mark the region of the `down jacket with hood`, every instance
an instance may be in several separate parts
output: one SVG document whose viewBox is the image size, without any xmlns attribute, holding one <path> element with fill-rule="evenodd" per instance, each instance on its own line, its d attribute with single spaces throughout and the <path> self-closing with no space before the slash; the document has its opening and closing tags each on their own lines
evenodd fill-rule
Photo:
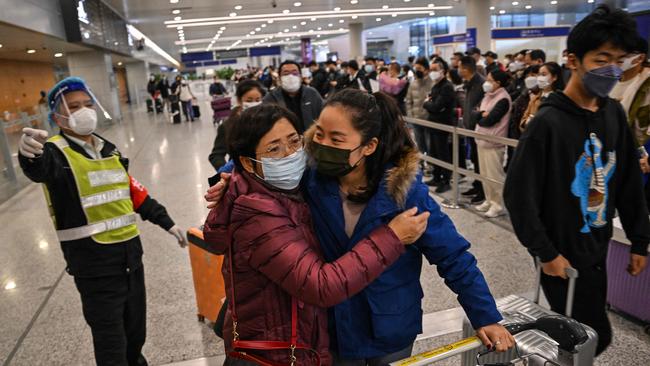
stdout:
<svg viewBox="0 0 650 366">
<path fill-rule="evenodd" d="M 349 299 L 332 307 L 329 312 L 330 348 L 343 359 L 366 359 L 389 354 L 404 349 L 413 343 L 417 335 L 422 332 L 422 314 L 421 301 L 423 294 L 420 278 L 423 256 L 434 265 L 447 286 L 454 292 L 474 328 L 485 326 L 499 322 L 502 318 L 474 256 L 468 250 L 471 246 L 456 230 L 452 222 L 440 209 L 429 193 L 428 186 L 421 181 L 422 177 L 419 167 L 419 153 L 415 148 L 406 152 L 398 162 L 385 166 L 385 175 L 377 191 L 370 200 L 362 213 L 351 237 L 346 236 L 342 205 L 337 179 L 324 176 L 313 170 L 307 172 L 305 189 L 315 229 L 325 260 L 334 261 L 347 255 L 357 241 L 384 225 L 405 209 L 417 207 L 419 212 L 430 212 L 427 229 L 413 245 L 406 246 L 406 252 L 374 281 L 362 291 Z M 313 128 L 304 135 L 308 145 L 313 137 Z"/>
<path fill-rule="evenodd" d="M 322 365 L 331 365 L 327 327 L 327 307 L 338 303 L 357 293 L 376 278 L 406 250 L 390 227 L 382 225 L 366 235 L 344 255 L 329 263 L 323 261 L 320 247 L 314 234 L 308 207 L 299 190 L 292 194 L 272 189 L 250 174 L 237 169 L 233 173 L 230 184 L 221 204 L 210 212 L 204 228 L 205 240 L 219 252 L 225 254 L 223 269 L 227 295 L 232 300 L 230 260 L 234 270 L 234 296 L 238 319 L 238 331 L 241 340 L 264 340 L 289 341 L 291 333 L 291 296 L 299 300 L 298 329 L 299 342 L 309 345 L 319 353 Z M 226 351 L 232 350 L 232 303 L 228 307 L 224 329 Z M 289 351 L 282 350 L 258 353 L 263 357 L 276 362 L 288 363 Z M 298 352 L 297 365 L 315 365 L 315 359 L 305 352 Z M 233 256 L 228 255 L 229 238 L 232 240 Z"/>
</svg>

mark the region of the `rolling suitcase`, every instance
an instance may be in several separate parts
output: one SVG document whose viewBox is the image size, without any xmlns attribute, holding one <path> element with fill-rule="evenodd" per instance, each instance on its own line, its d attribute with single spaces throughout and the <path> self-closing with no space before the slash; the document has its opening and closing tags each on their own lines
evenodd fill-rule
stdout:
<svg viewBox="0 0 650 366">
<path fill-rule="evenodd" d="M 153 106 L 153 100 L 151 99 L 147 99 L 146 102 L 147 112 L 151 113 L 152 112 L 154 111 Z"/>
<path fill-rule="evenodd" d="M 158 98 L 156 100 L 155 98 L 155 103 L 156 113 L 163 113 L 163 107 L 162 100 Z"/>
<path fill-rule="evenodd" d="M 538 265 L 537 282 L 538 286 L 534 301 L 513 295 L 496 300 L 497 306 L 504 319 L 502 323 L 515 337 L 518 346 L 505 352 L 496 353 L 486 349 L 478 338 L 468 319 L 463 321 L 463 340 L 392 363 L 391 366 L 422 366 L 461 354 L 461 365 L 466 366 L 484 365 L 571 366 L 588 366 L 593 365 L 597 343 L 597 334 L 593 329 L 572 319 L 557 314 L 538 305 L 540 288 L 541 266 Z M 576 279 L 579 273 L 574 269 L 568 269 L 567 274 L 569 279 L 569 295 L 567 299 L 567 315 L 572 307 Z"/>
<path fill-rule="evenodd" d="M 200 109 L 198 105 L 192 105 L 193 114 L 194 118 L 199 118 L 201 116 L 200 111 Z"/>
<path fill-rule="evenodd" d="M 650 270 L 647 269 L 637 276 L 631 276 L 626 270 L 629 262 L 630 254 L 630 246 L 615 240 L 610 241 L 609 250 L 607 258 L 608 279 L 607 302 L 613 311 L 634 317 L 644 323 L 646 333 L 650 334 Z"/>
<path fill-rule="evenodd" d="M 517 353 L 536 354 L 544 356 L 544 360 L 539 359 L 537 364 L 532 358 L 528 365 L 551 365 L 555 364 L 565 366 L 588 366 L 593 364 L 597 345 L 597 333 L 587 325 L 582 324 L 588 336 L 587 341 L 572 351 L 561 349 L 555 341 L 548 335 L 536 330 L 518 334 L 515 338 L 517 342 L 517 348 L 501 353 L 489 353 L 480 359 L 484 364 L 505 363 L 517 358 Z M 534 321 L 543 317 L 557 315 L 555 312 L 544 308 L 539 305 L 539 299 L 541 288 L 541 265 L 537 263 L 537 283 L 534 301 L 516 295 L 512 295 L 496 300 L 497 306 L 504 319 L 503 323 L 517 323 Z M 570 317 L 573 304 L 573 298 L 575 291 L 575 283 L 578 276 L 577 270 L 568 268 L 567 273 L 569 281 L 567 301 L 565 313 Z M 461 365 L 466 366 L 475 366 L 477 362 L 476 352 L 468 351 L 462 354 Z M 467 317 L 463 323 L 463 336 L 468 337 L 476 333 Z"/>
<path fill-rule="evenodd" d="M 213 323 L 216 322 L 219 312 L 225 300 L 225 286 L 222 272 L 223 256 L 211 252 L 210 248 L 203 239 L 203 234 L 201 230 L 197 228 L 192 228 L 187 231 L 187 236 L 189 243 L 189 252 L 197 306 L 197 314 L 199 322 L 206 319 Z"/>
<path fill-rule="evenodd" d="M 213 123 L 218 123 L 223 120 L 228 118 L 230 116 L 231 108 L 231 97 L 221 97 L 215 96 L 211 102 L 211 106 L 213 111 Z"/>
<path fill-rule="evenodd" d="M 571 355 L 584 353 L 584 347 L 590 348 L 590 338 L 586 326 L 573 319 L 558 315 L 546 315 L 535 320 L 519 321 L 504 324 L 505 328 L 519 341 L 524 334 L 538 334 L 534 337 L 544 336 L 557 346 L 541 352 L 535 349 L 524 350 L 519 345 L 514 348 L 514 355 L 510 352 L 500 353 L 499 359 L 505 358 L 506 361 L 489 362 L 484 360 L 485 356 L 493 354 L 495 350 L 488 350 L 476 353 L 476 349 L 483 345 L 477 336 L 472 336 L 450 344 L 401 360 L 390 363 L 389 366 L 425 366 L 460 354 L 464 352 L 477 355 L 471 365 L 498 366 L 558 366 L 581 365 L 580 359 L 567 357 L 560 360 L 552 359 L 553 352 L 556 348 L 558 352 Z"/>
<path fill-rule="evenodd" d="M 173 124 L 180 124 L 181 122 L 181 113 L 179 103 L 178 101 L 174 101 L 176 102 L 171 102 L 171 120 Z"/>
</svg>

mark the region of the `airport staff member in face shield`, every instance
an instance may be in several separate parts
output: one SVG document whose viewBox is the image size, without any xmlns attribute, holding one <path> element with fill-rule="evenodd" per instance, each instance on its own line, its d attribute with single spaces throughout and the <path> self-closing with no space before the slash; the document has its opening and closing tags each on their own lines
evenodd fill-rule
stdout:
<svg viewBox="0 0 650 366">
<path fill-rule="evenodd" d="M 42 183 L 67 265 L 66 271 L 72 275 L 81 298 L 84 317 L 92 331 L 96 363 L 100 365 L 147 365 L 141 353 L 146 333 L 145 290 L 141 243 L 135 215 L 158 225 L 173 235 L 182 248 L 187 244 L 183 231 L 172 220 L 163 206 L 151 197 L 143 186 L 127 173 L 128 159 L 122 156 L 115 145 L 94 133 L 97 125 L 97 108 L 107 118 L 111 118 L 81 78 L 69 77 L 60 82 L 48 93 L 49 119 L 60 127 L 61 133 L 48 139 L 48 132 L 25 127 L 20 143 L 19 161 L 25 175 L 35 182 Z"/>
</svg>

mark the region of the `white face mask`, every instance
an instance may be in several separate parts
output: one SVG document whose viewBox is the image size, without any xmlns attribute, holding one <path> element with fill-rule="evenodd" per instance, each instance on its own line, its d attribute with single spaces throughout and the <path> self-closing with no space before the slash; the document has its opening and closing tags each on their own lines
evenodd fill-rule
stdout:
<svg viewBox="0 0 650 366">
<path fill-rule="evenodd" d="M 485 93 L 491 93 L 494 89 L 494 88 L 491 82 L 487 81 L 486 80 L 482 86 Z"/>
<path fill-rule="evenodd" d="M 68 124 L 71 130 L 75 133 L 82 136 L 86 136 L 92 134 L 95 130 L 97 126 L 97 114 L 95 110 L 87 107 L 84 107 L 71 114 L 68 118 Z"/>
<path fill-rule="evenodd" d="M 301 78 L 295 75 L 285 75 L 281 77 L 281 84 L 283 89 L 288 92 L 291 93 L 297 92 L 300 88 L 301 84 Z"/>
<path fill-rule="evenodd" d="M 530 90 L 531 89 L 532 89 L 539 85 L 538 84 L 537 77 L 535 76 L 530 76 L 525 79 L 525 81 L 524 79 L 526 88 Z"/>
<path fill-rule="evenodd" d="M 258 177 L 274 187 L 284 190 L 293 190 L 299 185 L 306 166 L 307 157 L 304 150 L 300 149 L 294 153 L 283 158 L 269 158 L 263 157 L 260 161 L 253 159 L 253 161 L 261 163 L 264 178 Z"/>
<path fill-rule="evenodd" d="M 515 61 L 511 63 L 510 62 L 509 69 L 511 72 L 515 72 L 523 68 L 524 67 L 524 63 L 520 61 Z"/>
<path fill-rule="evenodd" d="M 640 62 L 641 64 L 641 59 L 639 58 L 639 54 L 635 54 L 624 59 L 623 62 L 620 67 L 623 71 L 626 71 L 637 66 Z M 638 62 L 633 62 L 636 60 Z"/>
<path fill-rule="evenodd" d="M 549 76 L 545 76 L 539 75 L 541 76 L 537 76 L 537 81 L 538 87 L 542 90 L 546 89 L 547 87 L 551 85 Z"/>
<path fill-rule="evenodd" d="M 261 101 L 257 101 L 255 102 L 243 102 L 242 105 L 242 110 L 246 110 L 248 109 L 262 104 L 262 102 Z"/>
<path fill-rule="evenodd" d="M 567 64 L 568 60 L 568 57 L 567 56 L 563 56 L 561 61 L 562 61 L 563 64 Z"/>
<path fill-rule="evenodd" d="M 442 73 L 439 71 L 431 71 L 429 74 L 429 78 L 430 76 L 431 80 L 436 81 L 440 80 Z"/>
</svg>

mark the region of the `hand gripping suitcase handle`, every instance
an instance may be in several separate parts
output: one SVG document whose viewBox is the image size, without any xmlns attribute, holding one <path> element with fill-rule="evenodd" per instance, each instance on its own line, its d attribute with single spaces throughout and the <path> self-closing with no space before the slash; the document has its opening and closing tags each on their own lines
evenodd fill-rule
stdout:
<svg viewBox="0 0 650 366">
<path fill-rule="evenodd" d="M 572 316 L 572 312 L 574 300 L 575 293 L 576 281 L 579 276 L 578 270 L 572 267 L 564 269 L 569 280 L 568 286 L 567 297 L 567 301 L 565 307 L 565 314 L 568 318 Z M 541 289 L 541 277 L 542 271 L 541 260 L 536 257 L 535 260 L 537 272 L 536 273 L 536 288 L 533 301 L 537 304 L 539 304 L 540 295 Z"/>
</svg>

